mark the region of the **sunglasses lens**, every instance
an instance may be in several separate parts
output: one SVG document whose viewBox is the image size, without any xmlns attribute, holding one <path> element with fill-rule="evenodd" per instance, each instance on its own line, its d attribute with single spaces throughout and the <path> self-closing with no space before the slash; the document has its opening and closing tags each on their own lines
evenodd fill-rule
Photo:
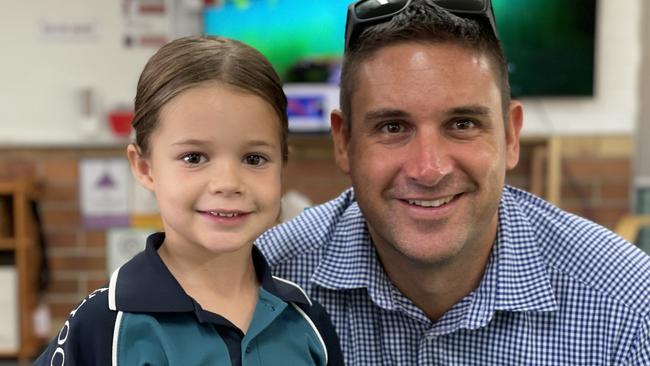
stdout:
<svg viewBox="0 0 650 366">
<path fill-rule="evenodd" d="M 434 0 L 435 4 L 441 7 L 452 11 L 475 12 L 480 12 L 486 10 L 488 0 Z"/>
<path fill-rule="evenodd" d="M 361 20 L 379 17 L 397 12 L 405 6 L 408 0 L 365 0 L 356 4 L 355 9 L 356 17 Z"/>
</svg>

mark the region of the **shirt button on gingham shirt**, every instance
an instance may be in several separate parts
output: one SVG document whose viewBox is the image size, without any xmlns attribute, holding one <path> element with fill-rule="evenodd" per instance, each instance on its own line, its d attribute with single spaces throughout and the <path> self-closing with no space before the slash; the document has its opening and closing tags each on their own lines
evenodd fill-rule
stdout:
<svg viewBox="0 0 650 366">
<path fill-rule="evenodd" d="M 433 323 L 391 284 L 383 271 L 370 242 L 365 222 L 350 190 L 328 203 L 306 210 L 301 216 L 264 234 L 257 242 L 275 273 L 298 283 L 328 310 L 339 334 L 347 365 L 650 365 L 650 257 L 607 230 L 591 222 L 564 212 L 529 194 L 511 187 L 505 187 L 499 210 L 499 232 L 489 263 L 479 287 L 445 314 L 439 321 Z"/>
</svg>

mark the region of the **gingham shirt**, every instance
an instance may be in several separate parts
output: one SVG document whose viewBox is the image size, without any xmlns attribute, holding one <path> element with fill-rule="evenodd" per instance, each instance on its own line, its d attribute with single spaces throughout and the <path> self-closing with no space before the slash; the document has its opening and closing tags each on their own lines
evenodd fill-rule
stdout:
<svg viewBox="0 0 650 366">
<path fill-rule="evenodd" d="M 395 288 L 385 274 L 373 248 L 364 219 L 355 200 L 353 191 L 349 190 L 330 202 L 307 210 L 299 217 L 267 232 L 257 241 L 276 275 L 296 281 L 327 308 L 338 331 L 347 365 L 650 365 L 650 258 L 641 251 L 606 229 L 586 220 L 567 213 L 530 194 L 505 186 L 499 209 L 499 231 L 481 284 L 436 322 L 430 321 L 421 310 Z"/>
</svg>

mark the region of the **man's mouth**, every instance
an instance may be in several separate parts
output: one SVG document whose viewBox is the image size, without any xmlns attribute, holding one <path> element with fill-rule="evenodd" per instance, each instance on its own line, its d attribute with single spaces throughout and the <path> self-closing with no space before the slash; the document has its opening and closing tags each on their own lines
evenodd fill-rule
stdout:
<svg viewBox="0 0 650 366">
<path fill-rule="evenodd" d="M 457 196 L 455 195 L 451 196 L 445 197 L 439 199 L 431 200 L 407 200 L 407 202 L 411 205 L 428 208 L 437 208 L 449 203 L 451 201 Z"/>
</svg>

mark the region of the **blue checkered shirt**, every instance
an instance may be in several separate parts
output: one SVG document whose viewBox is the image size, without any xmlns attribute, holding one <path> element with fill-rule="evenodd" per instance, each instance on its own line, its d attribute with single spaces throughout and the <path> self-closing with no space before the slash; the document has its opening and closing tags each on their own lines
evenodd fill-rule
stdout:
<svg viewBox="0 0 650 366">
<path fill-rule="evenodd" d="M 258 239 L 257 245 L 261 248 L 275 273 L 298 283 L 328 310 L 338 331 L 347 365 L 650 365 L 650 257 L 603 227 L 563 211 L 532 195 L 511 187 L 505 186 L 499 208 L 499 230 L 484 276 L 479 286 L 436 322 L 430 321 L 424 313 L 394 287 L 384 272 L 372 245 L 364 219 L 355 200 L 353 190 L 348 190 L 332 201 L 307 210 L 297 218 L 271 230 Z"/>
</svg>

